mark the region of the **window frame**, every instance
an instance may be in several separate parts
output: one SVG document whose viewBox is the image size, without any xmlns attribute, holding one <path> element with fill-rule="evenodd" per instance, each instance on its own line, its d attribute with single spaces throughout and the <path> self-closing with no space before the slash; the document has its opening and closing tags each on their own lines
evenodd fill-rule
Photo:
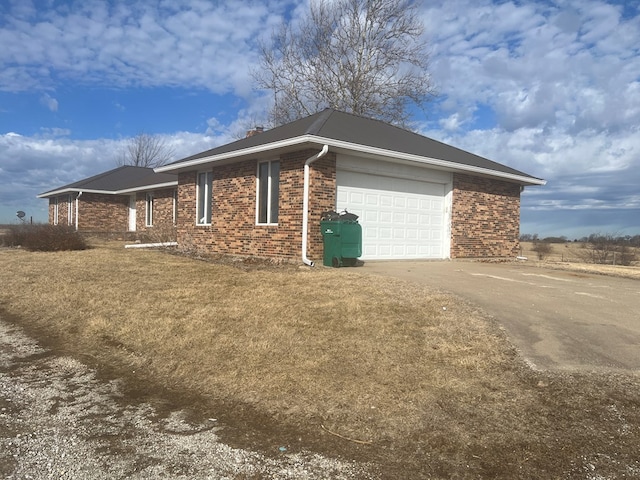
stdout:
<svg viewBox="0 0 640 480">
<path fill-rule="evenodd" d="M 59 221 L 59 196 L 58 198 L 57 196 L 53 198 L 53 223 L 54 225 L 58 225 Z"/>
<path fill-rule="evenodd" d="M 213 170 L 198 172 L 196 176 L 196 225 L 201 226 L 210 226 L 212 221 L 213 195 L 212 196 L 213 186 Z M 204 174 L 205 178 L 205 182 L 201 182 L 201 178 Z M 204 192 L 201 191 L 204 185 Z M 204 212 L 200 211 L 204 208 Z"/>
<path fill-rule="evenodd" d="M 147 192 L 145 198 L 145 224 L 148 228 L 153 226 L 153 217 L 154 201 L 155 197 L 153 192 Z"/>
<path fill-rule="evenodd" d="M 178 191 L 176 188 L 173 192 L 172 206 L 173 210 L 172 211 L 172 215 L 173 225 L 177 225 L 177 219 L 178 195 Z"/>
<path fill-rule="evenodd" d="M 74 205 L 76 201 L 73 196 L 73 194 L 69 194 L 68 196 L 67 205 L 67 224 L 70 226 L 74 225 Z"/>
<path fill-rule="evenodd" d="M 281 163 L 279 159 L 274 159 L 265 161 L 258 162 L 256 174 L 256 225 L 267 226 L 278 226 L 279 204 L 280 179 Z M 266 196 L 264 195 L 262 173 L 260 168 L 267 164 L 267 173 L 266 178 L 267 182 L 266 189 Z M 277 172 L 274 173 L 274 165 L 277 164 Z M 275 220 L 273 217 L 274 215 L 273 206 L 275 205 Z M 264 212 L 266 219 L 262 221 L 263 214 Z M 274 199 L 274 185 L 276 189 Z M 263 205 L 265 209 L 263 212 Z"/>
</svg>

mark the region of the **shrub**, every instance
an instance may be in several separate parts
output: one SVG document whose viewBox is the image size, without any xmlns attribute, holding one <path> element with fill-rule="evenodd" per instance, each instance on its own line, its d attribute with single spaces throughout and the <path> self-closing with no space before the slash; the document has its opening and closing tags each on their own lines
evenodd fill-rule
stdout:
<svg viewBox="0 0 640 480">
<path fill-rule="evenodd" d="M 543 260 L 548 255 L 553 252 L 553 248 L 551 244 L 547 242 L 536 241 L 531 249 L 536 252 L 539 260 Z"/>
<path fill-rule="evenodd" d="M 22 225 L 10 228 L 8 233 L 4 235 L 3 243 L 7 246 L 15 247 L 20 246 L 31 251 L 52 251 L 75 250 L 83 250 L 89 248 L 83 236 L 76 231 L 73 227 L 57 225 Z"/>
</svg>

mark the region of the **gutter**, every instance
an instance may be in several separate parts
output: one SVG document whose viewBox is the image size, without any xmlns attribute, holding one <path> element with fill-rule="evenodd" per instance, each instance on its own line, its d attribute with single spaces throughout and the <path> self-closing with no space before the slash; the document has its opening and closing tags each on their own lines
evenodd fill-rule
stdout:
<svg viewBox="0 0 640 480">
<path fill-rule="evenodd" d="M 304 166 L 304 179 L 303 202 L 303 212 L 302 235 L 302 260 L 304 264 L 313 267 L 315 263 L 307 258 L 307 253 L 308 219 L 309 193 L 310 173 L 310 165 L 327 154 L 329 147 L 326 143 L 321 151 L 306 160 Z"/>
</svg>

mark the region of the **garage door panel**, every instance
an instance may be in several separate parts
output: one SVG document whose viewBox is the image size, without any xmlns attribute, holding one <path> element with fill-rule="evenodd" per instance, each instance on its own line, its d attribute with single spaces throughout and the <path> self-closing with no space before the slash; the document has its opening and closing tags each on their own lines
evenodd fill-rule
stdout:
<svg viewBox="0 0 640 480">
<path fill-rule="evenodd" d="M 378 212 L 374 210 L 366 210 L 362 216 L 363 220 L 367 222 L 377 223 L 379 220 L 379 212 Z"/>
<path fill-rule="evenodd" d="M 337 207 L 339 211 L 345 209 L 360 216 L 359 220 L 363 228 L 363 259 L 424 258 L 445 258 L 443 248 L 445 227 L 444 222 L 444 184 L 431 183 L 413 180 L 379 176 L 338 170 L 338 184 Z"/>
</svg>

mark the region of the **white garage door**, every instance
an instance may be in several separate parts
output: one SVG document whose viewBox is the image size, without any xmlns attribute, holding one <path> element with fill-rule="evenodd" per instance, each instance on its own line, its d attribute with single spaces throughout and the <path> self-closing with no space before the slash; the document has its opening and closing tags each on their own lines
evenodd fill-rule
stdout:
<svg viewBox="0 0 640 480">
<path fill-rule="evenodd" d="M 445 220 L 445 185 L 441 184 L 340 170 L 337 171 L 337 211 L 347 210 L 358 215 L 363 231 L 363 259 L 440 259 L 446 257 L 444 250 Z"/>
</svg>

